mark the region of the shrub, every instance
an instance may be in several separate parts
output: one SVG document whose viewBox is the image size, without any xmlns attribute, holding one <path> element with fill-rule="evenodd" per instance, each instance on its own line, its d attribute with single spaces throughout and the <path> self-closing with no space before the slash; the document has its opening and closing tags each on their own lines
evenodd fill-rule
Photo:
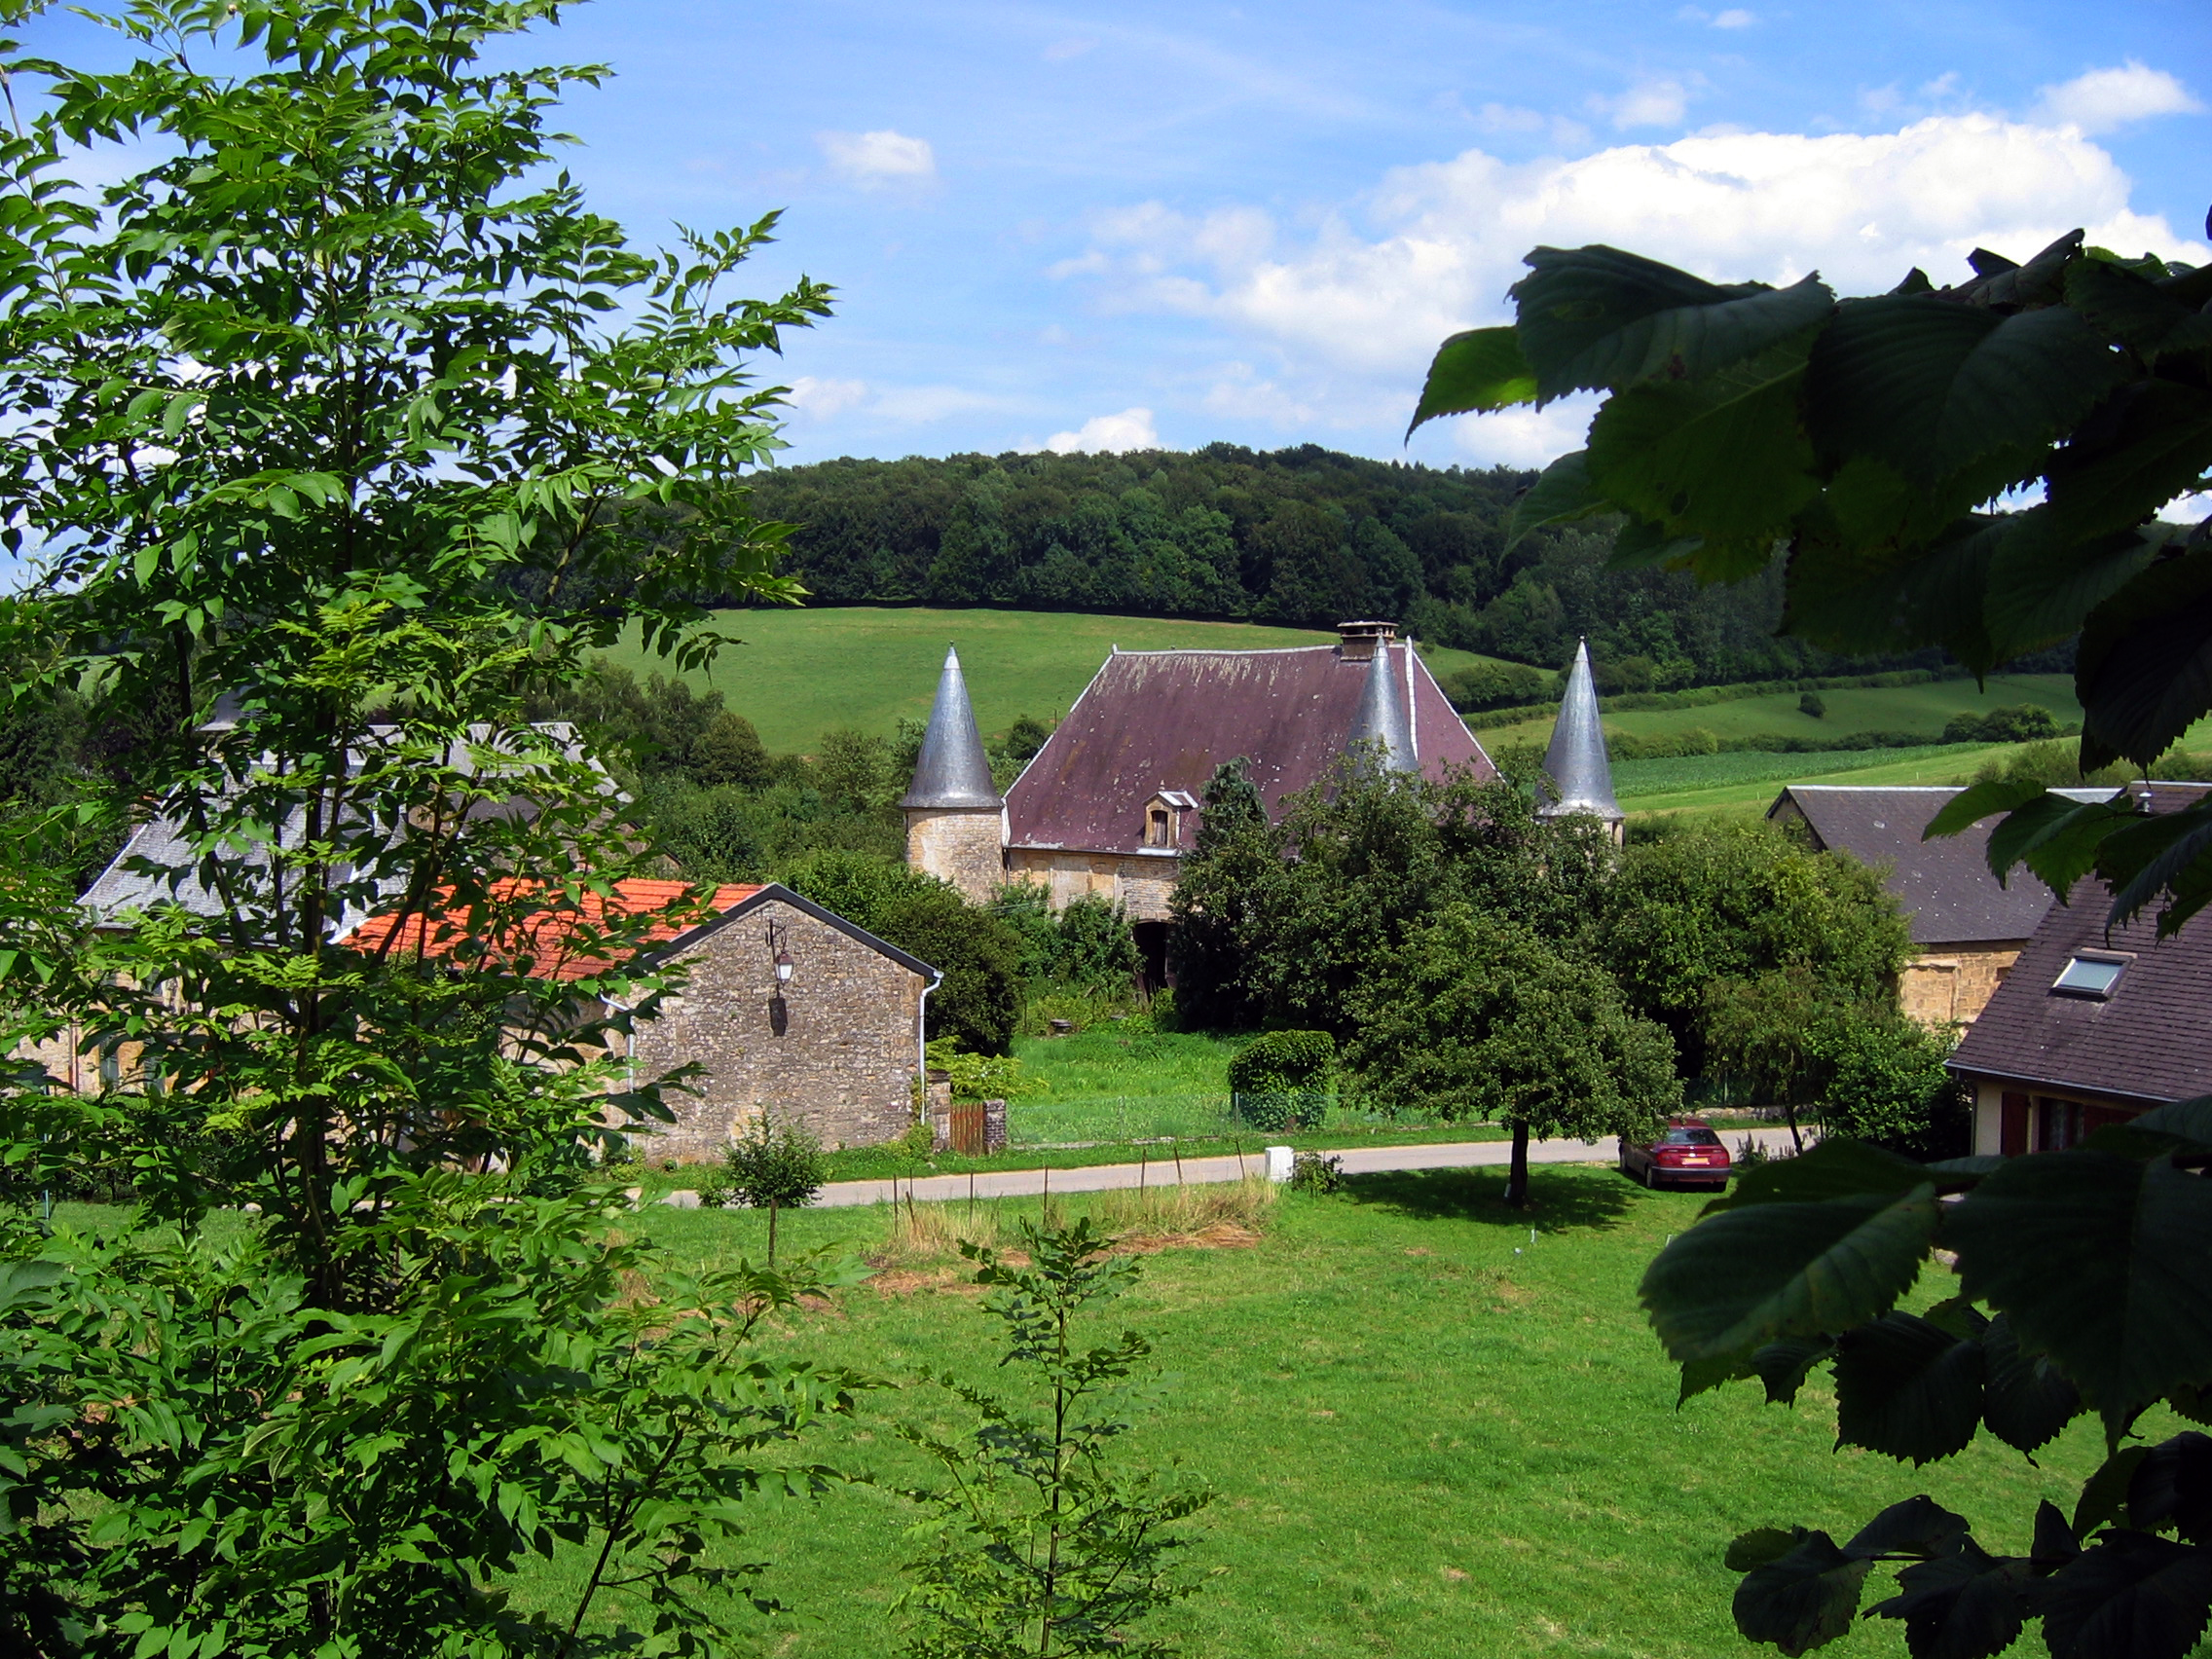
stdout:
<svg viewBox="0 0 2212 1659">
<path fill-rule="evenodd" d="M 801 1125 L 790 1123 L 778 1124 L 765 1108 L 724 1150 L 720 1177 L 701 1190 L 701 1204 L 719 1208 L 736 1204 L 771 1212 L 767 1250 L 770 1266 L 774 1263 L 777 1214 L 783 1207 L 804 1207 L 812 1202 L 827 1179 L 827 1163 L 821 1142 Z"/>
<path fill-rule="evenodd" d="M 1233 1056 L 1228 1073 L 1235 1115 L 1259 1129 L 1287 1129 L 1317 1121 L 1325 1112 L 1337 1056 L 1335 1039 L 1327 1032 L 1313 1030 L 1286 1030 L 1263 1034 Z"/>
<path fill-rule="evenodd" d="M 1985 742 L 2017 743 L 2050 739 L 2060 735 L 2057 722 L 2048 710 L 2031 702 L 2016 706 L 1994 708 L 1979 717 L 1965 711 L 1950 719 L 1943 730 L 1946 742 Z"/>
<path fill-rule="evenodd" d="M 1294 1160 L 1292 1173 L 1288 1184 L 1292 1191 L 1326 1195 L 1338 1191 L 1343 1182 L 1343 1158 L 1317 1153 L 1299 1153 Z"/>
<path fill-rule="evenodd" d="M 1798 707 L 1801 713 L 1815 719 L 1824 718 L 1825 713 L 1825 701 L 1817 691 L 1808 690 L 1800 695 Z"/>
<path fill-rule="evenodd" d="M 947 1036 L 928 1043 L 926 1052 L 930 1068 L 944 1071 L 955 1100 L 1010 1099 L 1041 1092 L 1048 1088 L 1047 1082 L 1013 1057 L 961 1051 L 957 1039 Z"/>
<path fill-rule="evenodd" d="M 1861 1016 L 1840 1020 L 1821 1047 L 1830 1074 L 1818 1114 L 1825 1129 L 1922 1159 L 1963 1156 L 1971 1150 L 1970 1115 L 1965 1088 L 1945 1066 L 1953 1042 L 1897 1015 Z"/>
<path fill-rule="evenodd" d="M 1439 684 L 1455 708 L 1464 713 L 1539 702 L 1545 698 L 1549 689 L 1549 677 L 1532 667 L 1512 663 L 1481 663 L 1446 676 Z"/>
<path fill-rule="evenodd" d="M 1128 990 L 1140 962 L 1132 928 L 1122 903 L 1096 895 L 1083 895 L 1072 901 L 1061 912 L 1057 923 L 1052 977 L 1066 985 L 1102 991 Z"/>
</svg>

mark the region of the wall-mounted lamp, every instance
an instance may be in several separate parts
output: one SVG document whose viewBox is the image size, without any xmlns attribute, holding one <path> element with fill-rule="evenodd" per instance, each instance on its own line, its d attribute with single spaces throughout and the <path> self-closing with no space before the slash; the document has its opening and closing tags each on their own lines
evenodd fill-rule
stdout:
<svg viewBox="0 0 2212 1659">
<path fill-rule="evenodd" d="M 779 950 L 774 958 L 775 976 L 779 984 L 788 983 L 793 971 L 793 962 L 788 950 Z"/>
<path fill-rule="evenodd" d="M 771 956 L 775 978 L 779 987 L 788 984 L 793 975 L 794 963 L 788 949 L 788 941 L 784 928 L 772 920 L 766 927 L 766 943 Z"/>
</svg>

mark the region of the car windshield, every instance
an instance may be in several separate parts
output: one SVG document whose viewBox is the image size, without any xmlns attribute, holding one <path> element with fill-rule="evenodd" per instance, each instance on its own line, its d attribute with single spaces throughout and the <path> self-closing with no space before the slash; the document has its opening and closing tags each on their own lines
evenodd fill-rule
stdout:
<svg viewBox="0 0 2212 1659">
<path fill-rule="evenodd" d="M 1658 1144 L 1669 1146 L 1689 1146 L 1714 1147 L 1721 1144 L 1717 1135 L 1710 1129 L 1701 1127 L 1677 1127 L 1667 1130 Z"/>
</svg>

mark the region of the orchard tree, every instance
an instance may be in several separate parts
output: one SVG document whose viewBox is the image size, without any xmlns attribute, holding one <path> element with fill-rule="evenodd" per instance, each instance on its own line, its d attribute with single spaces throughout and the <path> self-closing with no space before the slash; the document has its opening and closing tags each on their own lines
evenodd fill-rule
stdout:
<svg viewBox="0 0 2212 1659">
<path fill-rule="evenodd" d="M 2080 633 L 2081 769 L 2152 761 L 2212 705 L 2212 544 L 2156 515 L 2212 465 L 2212 272 L 2088 248 L 2076 232 L 2023 264 L 1976 249 L 1972 279 L 1941 290 L 1914 270 L 1889 294 L 1840 302 L 1813 276 L 1788 288 L 1716 283 L 1607 247 L 1532 252 L 1513 326 L 1456 335 L 1440 350 L 1415 420 L 1590 391 L 1604 393 L 1585 448 L 1555 462 L 1517 507 L 1515 533 L 1602 512 L 1623 515 L 1617 563 L 1678 565 L 1725 580 L 1788 554 L 1788 628 L 1838 649 L 1940 645 L 1978 671 Z M 2054 1659 L 2183 1659 L 2212 1619 L 2212 1438 L 2191 1428 L 2150 1445 L 2138 1432 L 2160 1402 L 2191 1421 L 2212 1422 L 2212 1100 L 2163 1106 L 2065 1151 L 1926 1165 L 1845 1139 L 1749 1173 L 1649 1269 L 1642 1298 L 1689 1393 L 1751 1376 L 1788 1402 L 1816 1365 L 1832 1364 L 1839 1440 L 1924 1466 L 1989 1434 L 2031 1455 L 2084 1413 L 2099 1419 L 2108 1455 L 2068 1515 L 2048 1501 L 2009 1530 L 2032 1540 L 2020 1556 L 1985 1549 L 1965 1518 L 1921 1495 L 1893 1505 L 1844 1540 L 1804 1525 L 1760 1528 L 1729 1546 L 1739 1630 L 1794 1656 L 1846 1634 L 1874 1565 L 1899 1563 L 1899 1593 L 1869 1610 L 1901 1621 L 1914 1659 L 1982 1659 L 2008 1649 L 2034 1620 Z M 2003 810 L 1989 852 L 2000 874 L 2023 861 L 2063 896 L 2092 870 L 2105 880 L 2115 920 L 2157 903 L 2168 936 L 2212 900 L 2212 803 L 2152 817 L 2128 799 L 2080 806 L 2026 781 L 1968 790 L 1931 827 L 1947 833 Z M 1919 1314 L 1898 1306 L 1935 1259 L 1956 1267 L 1955 1292 Z M 2034 506 L 1991 508 L 2023 485 L 2042 489 Z"/>
<path fill-rule="evenodd" d="M 728 291 L 774 220 L 641 253 L 557 170 L 551 106 L 600 68 L 492 68 L 516 33 L 560 20 L 561 0 L 121 0 L 92 17 L 118 34 L 127 66 L 99 74 L 0 45 L 0 79 L 24 118 L 0 146 L 0 523 L 42 573 L 0 605 L 0 695 L 15 712 L 77 696 L 136 722 L 129 799 L 94 793 L 9 822 L 0 864 L 0 1051 L 118 1051 L 123 1079 L 80 1099 L 29 1067 L 0 1081 L 0 1158 L 11 1193 L 36 1189 L 122 1137 L 153 1227 L 92 1237 L 18 1225 L 0 1279 L 0 1484 L 7 1497 L 0 1633 L 12 1652 L 334 1654 L 718 1649 L 742 1571 L 696 1565 L 753 1489 L 819 1484 L 780 1446 L 849 1396 L 847 1382 L 752 1351 L 750 1333 L 810 1282 L 743 1268 L 696 1279 L 609 1232 L 621 1196 L 586 1177 L 614 1131 L 668 1118 L 655 1079 L 630 1080 L 609 1052 L 674 981 L 629 967 L 648 929 L 700 913 L 694 904 L 640 915 L 603 902 L 638 858 L 576 746 L 526 719 L 625 632 L 684 664 L 713 654 L 697 594 L 796 597 L 775 569 L 785 530 L 751 517 L 740 474 L 775 449 L 774 387 L 754 385 L 743 362 L 828 311 L 817 282 L 760 302 Z M 147 812 L 176 828 L 139 868 L 166 900 L 90 935 L 53 860 L 76 831 Z M 504 1588 L 528 1561 L 565 1551 L 585 1565 L 559 1615 L 509 1606 Z M 116 145 L 137 170 L 99 193 L 67 182 L 72 157 Z M 465 938 L 434 963 L 413 948 L 426 917 L 461 910 Z M 259 1209 L 240 1242 L 210 1243 L 198 1225 L 213 1205 Z M 531 972 L 547 937 L 596 968 L 572 983 Z M 346 937 L 375 912 L 397 917 L 376 951 Z"/>
<path fill-rule="evenodd" d="M 1343 1058 L 1353 1090 L 1389 1110 L 1419 1109 L 1450 1121 L 1495 1121 L 1512 1129 L 1512 1150 L 1506 1200 L 1517 1206 L 1528 1202 L 1530 1137 L 1625 1135 L 1655 1128 L 1681 1103 L 1673 1044 L 1664 1027 L 1631 1013 L 1605 970 L 1546 940 L 1523 924 L 1456 904 L 1414 928 L 1400 945 L 1383 955 L 1353 994 L 1348 1011 L 1355 1030 Z"/>
</svg>

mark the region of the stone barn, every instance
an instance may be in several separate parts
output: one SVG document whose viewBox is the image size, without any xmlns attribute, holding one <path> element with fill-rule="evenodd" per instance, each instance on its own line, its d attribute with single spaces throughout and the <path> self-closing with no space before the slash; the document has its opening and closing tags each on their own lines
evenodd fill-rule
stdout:
<svg viewBox="0 0 2212 1659">
<path fill-rule="evenodd" d="M 664 997 L 659 1017 L 639 1024 L 629 1056 L 641 1082 L 694 1061 L 703 1069 L 691 1091 L 667 1097 L 678 1121 L 659 1129 L 646 1155 L 685 1161 L 709 1160 L 761 1111 L 803 1125 L 830 1147 L 868 1145 L 900 1137 L 914 1121 L 914 1084 L 924 1067 L 922 1019 L 927 994 L 941 978 L 934 968 L 785 887 L 723 885 L 707 898 L 708 920 L 655 929 L 649 936 L 649 961 L 682 966 L 686 982 Z M 695 908 L 702 894 L 679 881 L 634 880 L 615 884 L 616 903 L 628 916 Z M 527 971 L 566 980 L 583 980 L 607 964 L 563 950 L 544 927 L 534 927 Z M 467 935 L 465 915 L 410 926 L 433 956 L 452 948 Z M 347 942 L 375 949 L 394 923 L 382 916 L 370 919 Z M 586 901 L 587 922 L 598 901 Z"/>
</svg>

